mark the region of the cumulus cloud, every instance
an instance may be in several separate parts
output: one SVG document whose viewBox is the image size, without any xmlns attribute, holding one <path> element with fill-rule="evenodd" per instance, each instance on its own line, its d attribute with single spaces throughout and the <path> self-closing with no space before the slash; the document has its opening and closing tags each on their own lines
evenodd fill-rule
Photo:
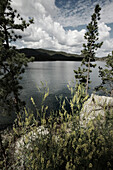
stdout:
<svg viewBox="0 0 113 170">
<path fill-rule="evenodd" d="M 104 40 L 104 42 L 101 48 L 101 50 L 100 48 L 97 52 L 97 56 L 99 57 L 103 57 L 104 55 L 104 57 L 111 53 L 113 50 L 113 39 L 109 39 L 107 40 L 108 39 Z"/>
<path fill-rule="evenodd" d="M 70 53 L 75 53 L 79 54 L 81 53 L 82 45 L 85 41 L 84 39 L 84 35 L 86 31 L 87 30 L 83 29 L 79 31 L 75 29 L 73 30 L 67 30 L 67 32 L 64 28 L 64 25 L 70 26 L 74 26 L 81 23 L 82 24 L 87 21 L 88 21 L 90 17 L 90 13 L 91 9 L 90 8 L 89 13 L 86 13 L 86 6 L 88 6 L 88 1 L 82 4 L 82 0 L 78 1 L 78 8 L 79 9 L 75 8 L 71 11 L 67 17 L 66 18 L 67 8 L 66 6 L 66 11 L 63 12 L 55 6 L 55 0 L 23 0 L 13 0 L 12 4 L 24 18 L 28 20 L 29 17 L 33 17 L 34 19 L 35 24 L 31 25 L 26 31 L 22 33 L 23 39 L 19 42 L 18 40 L 17 45 L 17 47 L 20 48 L 26 47 L 31 48 L 41 48 L 60 51 L 64 51 Z M 99 25 L 99 29 L 100 41 L 105 41 L 105 42 L 101 51 L 98 51 L 98 56 L 103 56 L 99 54 L 101 53 L 104 57 L 107 52 L 108 51 L 104 49 L 111 49 L 111 47 L 108 47 L 112 41 L 109 36 L 111 28 L 107 26 L 103 21 Z M 80 16 L 80 12 L 81 10 L 81 14 Z M 68 6 L 69 8 L 69 3 Z M 77 12 L 78 9 L 78 14 Z"/>
<path fill-rule="evenodd" d="M 85 30 L 78 31 L 76 30 L 70 30 L 66 31 L 60 23 L 54 20 L 51 14 L 53 9 L 53 8 L 50 10 L 51 5 L 56 11 L 57 9 L 54 3 L 53 2 L 55 1 L 49 1 L 51 0 L 46 1 L 42 0 L 35 1 L 35 0 L 30 1 L 24 0 L 24 2 L 21 0 L 14 0 L 12 5 L 17 9 L 23 17 L 28 18 L 30 12 L 30 16 L 33 16 L 35 24 L 31 25 L 25 32 L 26 33 L 22 33 L 23 39 L 18 45 L 20 48 L 24 46 L 24 47 L 33 48 L 40 48 L 51 49 L 69 52 L 72 53 L 80 53 L 81 49 L 82 46 L 81 41 L 84 41 L 83 35 L 84 37 Z M 24 6 L 26 7 L 24 10 Z M 48 6 L 47 4 L 48 1 Z M 19 1 L 19 5 L 18 3 Z M 34 7 L 33 5 L 34 3 Z"/>
<path fill-rule="evenodd" d="M 113 49 L 113 44 L 112 46 L 113 42 L 113 40 L 111 37 L 110 39 L 110 34 L 111 28 L 107 26 L 104 22 L 101 22 L 99 25 L 99 39 L 102 43 L 103 40 L 103 44 L 101 48 L 101 49 L 98 50 L 97 55 L 98 57 L 107 56 Z"/>
<path fill-rule="evenodd" d="M 110 34 L 111 28 L 107 26 L 104 22 L 101 22 L 99 25 L 99 37 L 101 41 L 103 41 L 107 38 L 110 38 Z"/>
</svg>

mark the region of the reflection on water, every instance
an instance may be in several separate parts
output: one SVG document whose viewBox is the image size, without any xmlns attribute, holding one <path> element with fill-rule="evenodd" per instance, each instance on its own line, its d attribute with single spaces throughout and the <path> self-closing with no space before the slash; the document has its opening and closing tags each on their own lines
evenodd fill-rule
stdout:
<svg viewBox="0 0 113 170">
<path fill-rule="evenodd" d="M 41 87 L 41 81 L 44 83 L 46 81 L 50 91 L 50 94 L 48 98 L 47 99 L 46 103 L 49 107 L 50 111 L 52 109 L 58 109 L 58 104 L 55 98 L 55 96 L 63 95 L 65 98 L 66 96 L 69 98 L 71 97 L 70 92 L 67 87 L 67 84 L 73 80 L 74 83 L 71 85 L 75 86 L 75 81 L 74 74 L 73 70 L 78 68 L 79 65 L 80 67 L 81 62 L 57 61 L 55 62 L 38 62 L 30 63 L 23 76 L 23 78 L 21 82 L 23 89 L 21 92 L 21 98 L 26 101 L 28 107 L 33 109 L 33 106 L 30 100 L 31 96 L 33 97 L 36 103 L 38 108 L 40 108 L 41 102 L 41 97 L 37 87 Z M 95 86 L 99 85 L 101 81 L 99 77 L 98 76 L 98 66 L 104 67 L 106 63 L 102 62 L 98 61 L 97 63 L 96 61 L 97 67 L 92 69 L 91 78 L 91 80 L 92 82 L 90 86 L 91 88 L 89 92 L 90 92 L 90 95 L 93 91 Z"/>
<path fill-rule="evenodd" d="M 24 75 L 24 80 L 23 85 L 25 81 L 26 83 L 26 77 L 27 79 L 29 75 L 29 81 L 30 79 L 35 86 L 36 88 L 37 84 L 39 86 L 41 85 L 40 81 L 44 82 L 46 81 L 50 90 L 50 93 L 56 93 L 60 90 L 61 91 L 65 86 L 65 88 L 67 87 L 67 83 L 73 79 L 74 79 L 74 75 L 73 71 L 76 66 L 75 62 L 36 62 L 34 63 L 30 63 L 29 66 L 26 71 L 26 75 Z M 77 63 L 77 65 L 79 64 L 81 63 Z"/>
<path fill-rule="evenodd" d="M 59 61 L 55 62 L 38 62 L 30 63 L 23 77 L 22 84 L 23 85 L 22 98 L 26 100 L 29 106 L 30 106 L 30 98 L 31 96 L 34 97 L 38 105 L 40 102 L 38 98 L 39 93 L 38 92 L 37 86 L 40 87 L 41 87 L 41 81 L 44 83 L 46 81 L 48 86 L 50 90 L 50 94 L 49 105 L 51 102 L 51 106 L 54 102 L 54 100 L 52 100 L 52 97 L 56 95 L 58 95 L 57 96 L 62 94 L 64 96 L 70 97 L 70 93 L 67 87 L 67 84 L 73 80 L 74 83 L 71 85 L 75 86 L 75 81 L 74 74 L 73 70 L 78 68 L 80 66 L 81 62 L 76 62 L 62 61 Z M 94 91 L 94 87 L 100 84 L 101 80 L 98 76 L 98 66 L 104 67 L 106 63 L 102 62 L 98 61 L 97 63 L 96 61 L 97 67 L 92 69 L 91 78 L 92 83 L 91 83 L 89 92 L 90 94 Z"/>
</svg>

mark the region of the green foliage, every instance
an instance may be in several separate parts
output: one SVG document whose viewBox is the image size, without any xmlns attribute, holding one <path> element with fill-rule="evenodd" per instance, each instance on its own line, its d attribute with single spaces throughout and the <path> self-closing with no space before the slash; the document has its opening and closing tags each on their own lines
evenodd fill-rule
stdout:
<svg viewBox="0 0 113 170">
<path fill-rule="evenodd" d="M 99 67 L 99 76 L 100 76 L 102 81 L 101 85 L 100 85 L 94 89 L 98 90 L 102 90 L 107 94 L 111 96 L 113 96 L 113 53 L 112 51 L 112 55 L 108 55 L 108 56 L 106 60 L 106 66 L 105 64 L 106 68 L 104 69 L 101 67 Z"/>
<path fill-rule="evenodd" d="M 3 0 L 5 1 L 0 1 L 0 34 L 2 35 L 3 39 L 3 43 L 5 43 L 5 47 L 8 48 L 9 48 L 9 43 L 13 41 L 17 41 L 15 40 L 19 39 L 23 37 L 21 35 L 17 35 L 15 32 L 15 30 L 20 29 L 18 30 L 24 31 L 24 29 L 26 29 L 32 22 L 33 24 L 33 19 L 30 19 L 28 23 L 19 15 L 21 14 L 18 14 L 16 10 L 14 10 L 11 6 L 11 0 Z M 18 21 L 15 21 L 16 20 Z"/>
<path fill-rule="evenodd" d="M 3 0 L 5 1 L 0 1 L 0 48 L 0 112 L 4 114 L 8 113 L 12 114 L 11 113 L 16 111 L 20 111 L 24 104 L 25 103 L 21 101 L 19 96 L 20 91 L 22 88 L 19 83 L 19 80 L 22 79 L 21 74 L 24 73 L 26 67 L 28 62 L 32 60 L 30 59 L 28 60 L 25 56 L 24 54 L 20 54 L 16 51 L 15 47 L 11 47 L 10 44 L 12 41 L 16 41 L 18 39 L 23 38 L 19 35 L 15 33 L 17 29 L 23 31 L 32 23 L 33 23 L 33 20 L 29 20 L 29 22 L 24 21 L 22 17 L 18 14 L 16 10 L 14 10 L 11 6 L 11 0 Z"/>
<path fill-rule="evenodd" d="M 92 16 L 91 17 L 91 21 L 88 25 L 87 28 L 87 32 L 86 32 L 84 37 L 87 42 L 87 44 L 83 44 L 83 48 L 85 48 L 81 51 L 84 57 L 82 61 L 82 63 L 80 68 L 79 66 L 78 70 L 74 70 L 75 76 L 75 78 L 79 80 L 81 84 L 82 82 L 86 88 L 86 94 L 87 96 L 90 80 L 90 72 L 92 72 L 91 67 L 95 68 L 96 65 L 91 63 L 91 61 L 94 61 L 95 53 L 96 50 L 101 47 L 103 43 L 101 42 L 100 44 L 98 41 L 99 37 L 98 39 L 99 32 L 98 34 L 98 22 L 96 21 L 100 20 L 100 11 L 101 9 L 99 5 L 96 5 L 95 10 Z M 84 66 L 83 69 L 81 67 Z"/>
<path fill-rule="evenodd" d="M 92 169 L 101 170 L 105 169 L 107 170 L 113 169 L 113 111 L 107 110 L 106 111 L 104 122 L 103 123 L 99 116 L 94 119 L 87 122 L 87 126 L 83 126 L 80 118 L 81 116 L 81 102 L 83 103 L 88 98 L 83 96 L 85 96 L 85 89 L 79 85 L 76 87 L 77 91 L 69 86 L 73 95 L 71 100 L 66 99 L 61 102 L 62 103 L 61 108 L 58 113 L 56 118 L 52 111 L 49 116 L 46 117 L 46 106 L 42 106 L 41 110 L 40 121 L 39 120 L 39 111 L 37 108 L 37 112 L 38 117 L 34 117 L 32 113 L 25 110 L 24 115 L 18 115 L 17 119 L 13 127 L 13 139 L 15 139 L 9 147 L 9 152 L 14 149 L 13 156 L 11 153 L 10 164 L 6 167 L 9 169 L 20 169 L 53 170 L 61 169 L 68 170 L 77 170 Z M 71 109 L 70 114 L 65 108 L 65 100 L 69 101 Z M 31 98 L 34 107 L 36 107 L 35 101 Z M 47 96 L 48 90 L 42 96 Z M 79 99 L 78 100 L 78 96 L 82 96 Z"/>
</svg>

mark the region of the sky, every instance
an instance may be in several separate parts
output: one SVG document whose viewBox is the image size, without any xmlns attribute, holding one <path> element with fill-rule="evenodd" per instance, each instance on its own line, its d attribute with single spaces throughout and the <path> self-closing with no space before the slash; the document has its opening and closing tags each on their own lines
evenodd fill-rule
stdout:
<svg viewBox="0 0 113 170">
<path fill-rule="evenodd" d="M 101 8 L 101 19 L 98 24 L 99 28 L 99 40 L 104 42 L 102 48 L 97 51 L 96 56 L 101 57 L 107 56 L 108 54 L 112 52 L 113 48 L 113 0 L 12 0 L 12 4 L 13 8 L 17 9 L 21 16 L 26 20 L 29 18 L 34 18 L 34 24 L 31 25 L 22 33 L 18 31 L 23 37 L 22 40 L 18 40 L 16 44 L 17 48 L 36 48 L 36 49 L 40 48 L 57 51 L 63 51 L 69 53 L 81 54 L 82 46 L 85 42 L 84 35 L 86 31 L 86 26 L 91 20 L 91 15 L 93 14 L 94 10 L 96 4 L 99 4 Z"/>
</svg>

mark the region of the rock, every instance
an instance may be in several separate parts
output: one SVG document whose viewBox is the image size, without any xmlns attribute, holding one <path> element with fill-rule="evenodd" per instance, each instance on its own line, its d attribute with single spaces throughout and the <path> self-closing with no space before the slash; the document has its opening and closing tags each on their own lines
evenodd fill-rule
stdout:
<svg viewBox="0 0 113 170">
<path fill-rule="evenodd" d="M 35 140 L 40 138 L 42 136 L 48 135 L 49 133 L 48 129 L 46 128 L 43 127 L 45 126 L 40 126 L 38 127 L 34 130 L 31 131 L 25 135 L 22 136 L 16 143 L 16 148 L 15 152 L 19 153 L 18 152 L 18 148 L 19 149 L 25 146 L 26 148 L 30 148 L 29 147 L 30 142 L 35 141 Z M 26 141 L 26 138 L 28 142 L 24 142 Z M 26 147 L 25 145 L 26 143 Z"/>
<path fill-rule="evenodd" d="M 113 115 L 113 97 L 100 96 L 93 94 L 91 96 L 84 104 L 80 114 L 80 123 L 82 127 L 87 127 L 87 125 L 90 120 L 94 120 L 98 115 L 101 115 L 101 121 L 104 121 L 105 115 L 107 108 Z M 24 170 L 24 163 L 27 158 L 26 156 L 27 156 L 25 152 L 27 150 L 32 153 L 33 151 L 33 144 L 36 139 L 38 145 L 38 140 L 43 137 L 43 140 L 49 136 L 49 130 L 43 126 L 38 126 L 40 127 L 37 127 L 26 134 L 22 136 L 21 137 L 20 139 L 16 141 L 15 148 L 15 159 L 19 161 L 20 161 L 20 165 L 18 169 Z M 63 125 L 65 128 L 65 133 L 67 133 L 67 135 L 70 135 L 72 131 L 73 122 L 68 122 Z M 53 133 L 53 136 L 57 144 L 58 143 L 60 142 L 59 139 L 60 139 L 58 135 Z M 58 128 L 60 129 L 60 125 Z M 75 130 L 76 132 L 76 129 Z M 17 170 L 17 167 L 16 168 Z"/>
<path fill-rule="evenodd" d="M 19 169 L 24 170 L 24 162 L 27 158 L 26 157 L 26 153 L 25 155 L 26 150 L 30 150 L 28 151 L 31 152 L 33 151 L 33 146 L 32 142 L 36 141 L 37 139 L 37 141 L 41 138 L 46 136 L 50 133 L 49 132 L 47 128 L 44 128 L 44 126 L 41 126 L 34 128 L 34 130 L 32 130 L 26 134 L 22 136 L 21 137 L 20 139 L 16 141 L 15 146 L 14 156 L 16 161 L 17 161 L 17 158 L 19 163 L 18 167 L 15 167 L 19 170 Z"/>
<path fill-rule="evenodd" d="M 98 116 L 100 115 L 102 119 L 103 120 L 104 120 L 106 111 L 108 110 L 111 114 L 111 111 L 113 114 L 113 97 L 100 96 L 93 94 L 92 94 L 90 98 L 84 103 L 83 108 L 81 111 L 80 115 L 81 119 L 81 123 L 84 124 L 84 123 L 87 124 L 89 120 L 93 120 L 94 119 Z"/>
</svg>

